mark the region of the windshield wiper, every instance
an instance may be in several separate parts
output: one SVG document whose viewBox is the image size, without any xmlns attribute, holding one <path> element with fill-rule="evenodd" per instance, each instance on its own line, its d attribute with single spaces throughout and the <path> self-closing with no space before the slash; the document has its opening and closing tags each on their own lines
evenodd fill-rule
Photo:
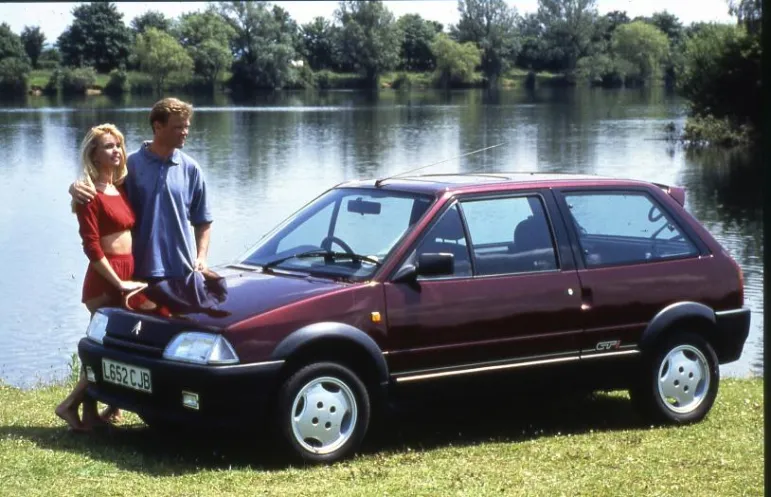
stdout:
<svg viewBox="0 0 771 497">
<path fill-rule="evenodd" d="M 344 258 L 348 258 L 358 262 L 364 261 L 372 263 L 379 267 L 383 264 L 373 257 L 347 252 L 339 252 L 319 250 L 312 250 L 310 251 L 302 252 L 270 261 L 262 265 L 263 270 L 271 268 L 281 263 L 294 258 L 303 259 L 301 258 L 324 257 L 328 257 L 333 259 Z"/>
</svg>

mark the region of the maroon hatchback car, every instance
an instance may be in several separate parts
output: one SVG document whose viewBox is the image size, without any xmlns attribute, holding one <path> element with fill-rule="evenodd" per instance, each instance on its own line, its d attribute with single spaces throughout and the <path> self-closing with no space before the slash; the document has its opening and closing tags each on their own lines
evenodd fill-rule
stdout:
<svg viewBox="0 0 771 497">
<path fill-rule="evenodd" d="M 428 175 L 344 183 L 325 192 L 261 239 L 241 260 L 207 273 L 156 283 L 145 291 L 167 313 L 163 316 L 110 307 L 96 312 L 78 349 L 90 383 L 89 393 L 100 401 L 138 413 L 152 428 L 185 422 L 232 426 L 266 426 L 263 434 L 276 434 L 290 454 L 311 461 L 335 461 L 355 451 L 366 434 L 373 414 L 416 391 L 425 392 L 460 379 L 459 385 L 497 384 L 550 377 L 585 381 L 590 389 L 629 389 L 634 403 L 655 421 L 681 423 L 698 421 L 708 413 L 718 393 L 719 364 L 738 360 L 749 331 L 750 311 L 744 305 L 742 272 L 734 260 L 684 208 L 684 189 L 637 181 L 574 175 L 503 173 L 498 174 Z"/>
</svg>

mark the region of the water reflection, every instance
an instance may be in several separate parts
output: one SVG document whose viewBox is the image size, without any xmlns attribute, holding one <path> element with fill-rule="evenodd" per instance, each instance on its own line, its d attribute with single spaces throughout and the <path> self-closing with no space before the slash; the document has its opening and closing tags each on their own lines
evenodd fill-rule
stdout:
<svg viewBox="0 0 771 497">
<path fill-rule="evenodd" d="M 265 93 L 234 102 L 228 95 L 187 96 L 197 108 L 186 150 L 203 165 L 216 213 L 209 259 L 212 265 L 235 259 L 278 222 L 328 188 L 344 180 L 395 174 L 502 142 L 501 147 L 443 163 L 423 172 L 526 171 L 593 173 L 685 185 L 688 209 L 734 254 L 744 270 L 748 303 L 754 310 L 751 336 L 742 359 L 723 370 L 729 375 L 741 375 L 762 371 L 763 254 L 762 193 L 757 174 L 757 152 L 688 152 L 663 140 L 665 123 L 683 124 L 683 101 L 662 89 L 624 90 L 538 88 L 490 91 L 298 91 Z M 73 99 L 27 97 L 21 101 L 0 103 L 0 173 L 6 186 L 0 200 L 0 255 L 7 264 L 4 276 L 15 285 L 0 285 L 0 315 L 5 319 L 0 331 L 0 377 L 17 385 L 64 375 L 69 358 L 87 323 L 88 314 L 78 302 L 79 288 L 87 262 L 81 250 L 75 217 L 69 212 L 67 186 L 78 174 L 77 147 L 86 129 L 99 122 L 114 122 L 125 134 L 129 151 L 151 136 L 147 111 L 155 100 L 152 96 L 96 97 Z"/>
<path fill-rule="evenodd" d="M 742 267 L 745 280 L 745 301 L 753 310 L 751 330 L 742 364 L 726 365 L 723 370 L 732 375 L 747 363 L 752 374 L 761 374 L 763 370 L 763 318 L 764 306 L 763 283 L 763 198 L 762 166 L 759 150 L 752 149 L 714 150 L 689 150 L 685 155 L 684 167 L 679 180 L 686 189 L 686 208 L 710 230 Z"/>
</svg>

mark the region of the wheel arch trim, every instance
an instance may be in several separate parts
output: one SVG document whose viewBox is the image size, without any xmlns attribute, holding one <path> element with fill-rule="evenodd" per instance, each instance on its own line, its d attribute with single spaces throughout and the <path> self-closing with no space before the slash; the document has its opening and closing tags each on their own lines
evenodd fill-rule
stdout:
<svg viewBox="0 0 771 497">
<path fill-rule="evenodd" d="M 707 306 L 698 302 L 686 301 L 682 301 L 667 306 L 657 313 L 650 322 L 643 332 L 640 341 L 640 348 L 644 350 L 649 349 L 652 344 L 675 322 L 686 319 L 696 319 L 703 320 L 711 324 L 714 329 L 716 325 L 715 311 Z M 707 333 L 702 336 L 709 341 L 711 337 Z"/>
<path fill-rule="evenodd" d="M 271 360 L 290 360 L 292 355 L 301 350 L 306 350 L 310 346 L 331 340 L 348 342 L 357 346 L 364 351 L 371 360 L 373 365 L 377 372 L 377 379 L 382 384 L 386 383 L 389 378 L 388 368 L 382 351 L 373 338 L 358 328 L 344 323 L 334 322 L 321 322 L 308 325 L 298 329 L 287 336 L 279 342 L 271 355 Z"/>
</svg>

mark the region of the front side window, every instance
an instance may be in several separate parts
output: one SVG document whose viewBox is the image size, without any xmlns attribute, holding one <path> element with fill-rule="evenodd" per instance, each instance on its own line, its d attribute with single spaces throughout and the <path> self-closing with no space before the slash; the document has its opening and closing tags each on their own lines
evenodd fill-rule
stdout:
<svg viewBox="0 0 771 497">
<path fill-rule="evenodd" d="M 341 277 L 357 281 L 365 279 L 372 275 L 388 256 L 397 243 L 405 234 L 427 211 L 434 199 L 428 196 L 389 191 L 341 188 L 329 191 L 304 208 L 268 235 L 243 259 L 243 263 L 315 274 L 322 276 Z"/>
<path fill-rule="evenodd" d="M 585 264 L 591 266 L 635 263 L 693 256 L 698 255 L 698 250 L 671 218 L 646 193 L 636 192 L 592 192 L 567 194 L 565 198 L 575 227 L 578 232 Z"/>
<path fill-rule="evenodd" d="M 471 246 L 477 275 L 488 275 L 522 273 L 558 269 L 558 263 L 549 225 L 541 199 L 537 196 L 522 196 L 518 197 L 463 201 L 461 205 L 470 235 Z"/>
<path fill-rule="evenodd" d="M 417 260 L 417 256 L 426 253 L 451 253 L 454 257 L 454 274 L 441 276 L 442 278 L 451 277 L 470 277 L 472 274 L 470 258 L 462 221 L 457 206 L 453 206 L 442 214 L 441 218 L 430 228 L 409 260 Z M 418 279 L 429 279 L 435 277 L 421 276 Z"/>
</svg>

